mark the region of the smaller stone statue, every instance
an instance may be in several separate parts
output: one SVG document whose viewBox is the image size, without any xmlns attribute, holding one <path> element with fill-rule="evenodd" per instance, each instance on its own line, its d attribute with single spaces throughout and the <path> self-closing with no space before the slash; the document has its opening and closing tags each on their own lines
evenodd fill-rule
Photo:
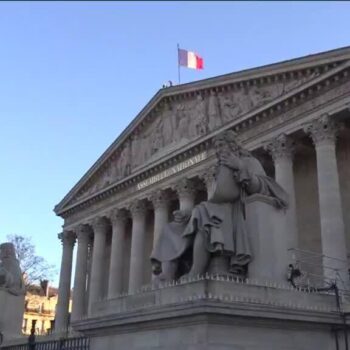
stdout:
<svg viewBox="0 0 350 350">
<path fill-rule="evenodd" d="M 15 249 L 13 243 L 4 243 L 0 245 L 0 288 L 3 289 L 9 293 L 15 295 L 19 295 L 24 294 L 25 290 L 24 284 L 20 267 L 19 262 L 16 257 Z"/>
<path fill-rule="evenodd" d="M 25 287 L 19 263 L 16 257 L 15 246 L 11 243 L 4 243 L 0 245 L 0 333 L 2 333 L 5 341 L 17 337 L 21 334 L 21 329 L 23 318 L 24 309 Z"/>
</svg>

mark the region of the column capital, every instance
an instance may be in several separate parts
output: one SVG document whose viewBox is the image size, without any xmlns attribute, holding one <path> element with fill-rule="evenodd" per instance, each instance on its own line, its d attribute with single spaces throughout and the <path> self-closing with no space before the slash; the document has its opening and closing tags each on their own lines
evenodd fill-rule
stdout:
<svg viewBox="0 0 350 350">
<path fill-rule="evenodd" d="M 91 238 L 91 228 L 86 224 L 78 224 L 74 229 L 79 242 L 84 242 L 88 243 Z"/>
<path fill-rule="evenodd" d="M 203 173 L 199 175 L 200 179 L 202 179 L 205 183 L 207 188 L 210 186 L 215 179 L 215 175 L 217 167 L 216 165 L 211 165 L 213 166 L 208 167 Z"/>
<path fill-rule="evenodd" d="M 71 231 L 64 231 L 60 233 L 59 232 L 58 237 L 61 241 L 63 246 L 69 246 L 73 247 L 75 243 L 76 239 L 76 235 Z"/>
<path fill-rule="evenodd" d="M 109 225 L 109 223 L 106 217 L 104 216 L 99 216 L 91 220 L 90 224 L 92 227 L 95 235 L 96 232 L 103 232 L 103 233 L 108 229 Z"/>
<path fill-rule="evenodd" d="M 109 213 L 109 217 L 113 225 L 114 225 L 121 222 L 123 223 L 127 221 L 128 217 L 128 213 L 127 213 L 126 209 L 122 208 L 113 208 Z"/>
<path fill-rule="evenodd" d="M 154 209 L 162 208 L 166 208 L 168 206 L 170 198 L 169 195 L 169 193 L 164 190 L 158 190 L 156 191 L 155 191 L 151 194 L 150 199 L 153 205 Z"/>
<path fill-rule="evenodd" d="M 145 215 L 148 209 L 148 207 L 145 200 L 135 200 L 135 201 L 130 203 L 128 207 L 131 213 L 133 218 L 136 216 L 140 216 Z"/>
<path fill-rule="evenodd" d="M 184 178 L 186 179 L 182 179 L 175 184 L 174 184 L 173 188 L 177 193 L 179 197 L 194 197 L 197 191 L 197 187 L 194 180 Z"/>
<path fill-rule="evenodd" d="M 264 149 L 269 152 L 275 162 L 282 159 L 292 160 L 294 156 L 295 148 L 295 143 L 293 139 L 289 136 L 288 137 L 285 133 L 281 134 L 276 138 L 275 138 L 264 146 Z"/>
<path fill-rule="evenodd" d="M 342 129 L 343 125 L 338 123 L 332 118 L 327 115 L 323 115 L 323 116 L 310 122 L 309 124 L 305 125 L 304 130 L 305 133 L 309 134 L 312 139 L 315 146 L 327 144 L 335 144 L 335 142 L 340 130 Z"/>
</svg>

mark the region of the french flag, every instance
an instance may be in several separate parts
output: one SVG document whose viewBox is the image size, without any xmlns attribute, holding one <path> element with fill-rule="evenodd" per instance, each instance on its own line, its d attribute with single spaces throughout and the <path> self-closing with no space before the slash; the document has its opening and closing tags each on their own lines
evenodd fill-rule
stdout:
<svg viewBox="0 0 350 350">
<path fill-rule="evenodd" d="M 178 49 L 178 61 L 180 66 L 184 66 L 188 68 L 200 70 L 204 68 L 204 65 L 203 58 L 194 52 L 185 50 L 183 49 Z"/>
</svg>

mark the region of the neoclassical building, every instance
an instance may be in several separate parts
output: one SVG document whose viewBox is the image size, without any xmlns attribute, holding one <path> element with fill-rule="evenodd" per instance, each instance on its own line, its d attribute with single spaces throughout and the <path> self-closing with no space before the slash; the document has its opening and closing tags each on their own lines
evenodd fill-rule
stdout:
<svg viewBox="0 0 350 350">
<path fill-rule="evenodd" d="M 285 215 L 287 224 L 281 231 L 286 239 L 286 262 L 298 262 L 308 281 L 315 284 L 336 279 L 343 290 L 348 286 L 348 258 L 350 250 L 350 140 L 350 47 L 334 50 L 203 80 L 160 89 L 157 93 L 55 208 L 55 213 L 64 219 L 63 232 L 59 235 L 63 249 L 55 327 L 58 331 L 67 328 L 70 290 L 74 289 L 71 319 L 75 321 L 91 317 L 94 303 L 127 294 L 131 295 L 152 282 L 152 273 L 149 258 L 153 245 L 165 224 L 172 220 L 172 212 L 176 209 L 189 209 L 207 198 L 207 189 L 213 179 L 213 166 L 216 160 L 212 144 L 213 137 L 224 130 L 234 130 L 242 143 L 263 165 L 268 175 L 275 178 L 289 194 L 289 207 Z M 75 278 L 71 286 L 73 253 L 76 254 Z"/>
</svg>

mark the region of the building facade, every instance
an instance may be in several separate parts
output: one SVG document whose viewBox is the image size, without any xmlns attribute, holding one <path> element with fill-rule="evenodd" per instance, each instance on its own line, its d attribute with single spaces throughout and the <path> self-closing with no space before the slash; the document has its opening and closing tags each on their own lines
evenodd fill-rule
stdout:
<svg viewBox="0 0 350 350">
<path fill-rule="evenodd" d="M 54 323 L 58 292 L 57 288 L 52 288 L 47 285 L 42 286 L 30 286 L 26 292 L 25 301 L 25 308 L 23 318 L 22 333 L 28 336 L 33 328 L 36 335 L 43 335 L 50 334 L 54 327 Z"/>
<path fill-rule="evenodd" d="M 350 250 L 350 218 L 347 214 L 350 208 L 350 110 L 350 47 L 335 50 L 195 82 L 161 89 L 56 207 L 55 212 L 64 219 L 63 232 L 59 235 L 63 248 L 56 321 L 57 331 L 68 328 L 69 291 L 73 287 L 72 321 L 92 317 L 94 304 L 102 300 L 115 298 L 126 293 L 132 295 L 153 281 L 149 258 L 152 248 L 164 225 L 172 219 L 174 209 L 190 209 L 207 198 L 207 191 L 213 178 L 212 168 L 215 163 L 215 154 L 212 144 L 213 137 L 224 130 L 235 130 L 241 143 L 260 160 L 269 176 L 273 177 L 288 192 L 290 205 L 286 213 L 287 225 L 282 229 L 288 246 L 284 253 L 290 263 L 298 262 L 308 283 L 318 285 L 335 280 L 344 291 L 348 286 L 348 257 Z M 75 245 L 76 253 L 75 279 L 71 287 L 72 261 Z"/>
</svg>

